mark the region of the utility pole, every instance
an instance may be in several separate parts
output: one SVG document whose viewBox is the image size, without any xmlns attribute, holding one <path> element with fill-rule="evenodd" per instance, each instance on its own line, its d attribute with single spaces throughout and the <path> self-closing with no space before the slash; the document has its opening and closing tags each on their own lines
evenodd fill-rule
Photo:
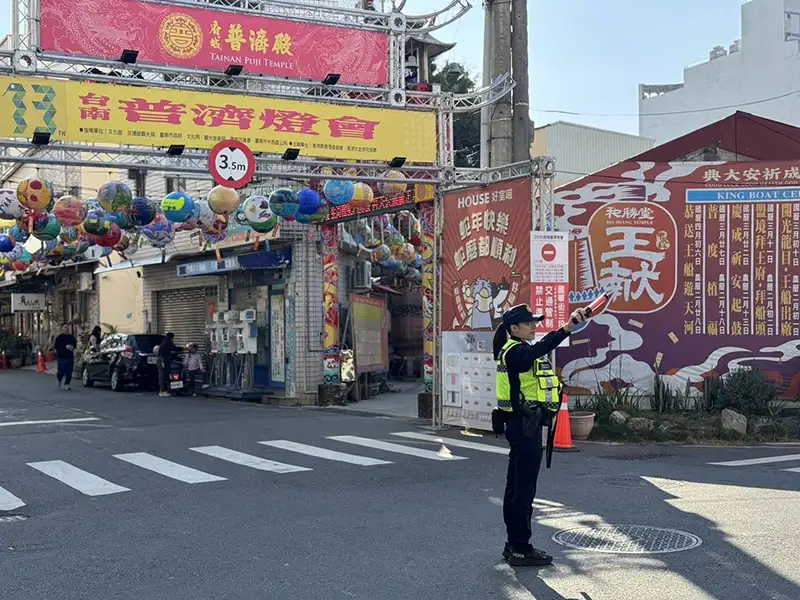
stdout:
<svg viewBox="0 0 800 600">
<path fill-rule="evenodd" d="M 491 79 L 511 72 L 511 4 L 506 0 L 500 0 L 492 5 L 492 34 L 491 38 L 492 58 Z M 490 111 L 491 121 L 491 166 L 495 167 L 510 164 L 512 160 L 512 109 L 511 98 L 507 95 L 491 105 Z"/>
<path fill-rule="evenodd" d="M 484 0 L 483 4 L 484 12 L 484 32 L 482 86 L 487 87 L 492 82 L 492 51 L 493 11 L 492 0 Z M 491 122 L 491 106 L 483 106 L 481 110 L 480 145 L 480 168 L 485 169 L 490 166 Z"/>
<path fill-rule="evenodd" d="M 522 162 L 530 159 L 531 130 L 530 123 L 529 96 L 529 68 L 527 0 L 512 0 L 512 21 L 513 31 L 511 37 L 511 53 L 513 65 L 513 77 L 515 84 L 513 91 L 513 117 L 512 126 L 513 148 L 513 162 Z"/>
</svg>

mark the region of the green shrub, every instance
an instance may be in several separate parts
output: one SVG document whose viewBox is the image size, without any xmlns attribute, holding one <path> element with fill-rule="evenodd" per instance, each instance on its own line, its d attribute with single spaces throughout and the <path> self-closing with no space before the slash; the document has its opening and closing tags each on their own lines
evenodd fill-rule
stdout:
<svg viewBox="0 0 800 600">
<path fill-rule="evenodd" d="M 763 371 L 756 368 L 751 369 L 738 369 L 729 373 L 721 380 L 716 400 L 715 407 L 718 410 L 729 408 L 748 416 L 770 416 L 771 403 L 777 400 L 777 391 L 775 385 L 767 379 Z"/>
</svg>

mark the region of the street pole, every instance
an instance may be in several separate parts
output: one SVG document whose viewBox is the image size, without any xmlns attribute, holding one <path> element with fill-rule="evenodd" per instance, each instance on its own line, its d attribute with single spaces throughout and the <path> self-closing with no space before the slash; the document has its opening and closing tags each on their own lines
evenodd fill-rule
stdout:
<svg viewBox="0 0 800 600">
<path fill-rule="evenodd" d="M 484 88 L 491 84 L 492 78 L 492 59 L 493 41 L 492 37 L 493 21 L 493 17 L 492 0 L 484 0 L 484 29 L 483 62 L 482 84 Z M 491 107 L 488 105 L 481 108 L 480 149 L 480 169 L 487 169 L 490 165 L 491 121 Z"/>
<path fill-rule="evenodd" d="M 528 21 L 527 0 L 513 0 L 512 9 L 512 34 L 511 38 L 512 72 L 515 85 L 513 92 L 513 162 L 521 162 L 530 159 L 530 147 L 531 143 L 529 97 Z"/>
<path fill-rule="evenodd" d="M 491 166 L 496 167 L 512 163 L 512 106 L 510 96 L 506 95 L 494 103 L 490 109 L 491 121 Z M 493 5 L 492 10 L 492 79 L 511 72 L 511 12 L 508 0 L 502 0 Z"/>
</svg>

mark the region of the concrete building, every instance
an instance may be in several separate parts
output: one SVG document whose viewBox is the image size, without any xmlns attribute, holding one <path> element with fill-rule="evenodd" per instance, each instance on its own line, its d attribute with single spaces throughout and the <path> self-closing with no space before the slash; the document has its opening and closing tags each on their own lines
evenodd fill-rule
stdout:
<svg viewBox="0 0 800 600">
<path fill-rule="evenodd" d="M 643 84 L 639 86 L 639 133 L 661 144 L 720 120 L 741 109 L 753 114 L 791 125 L 800 125 L 800 106 L 796 98 L 800 76 L 800 0 L 753 0 L 741 5 L 741 40 L 722 41 L 710 51 L 708 61 L 685 68 L 682 83 Z"/>
<path fill-rule="evenodd" d="M 531 145 L 531 156 L 553 156 L 556 160 L 556 168 L 555 187 L 559 186 L 607 167 L 615 163 L 651 149 L 655 144 L 653 139 L 561 121 L 534 129 L 534 139 Z"/>
</svg>

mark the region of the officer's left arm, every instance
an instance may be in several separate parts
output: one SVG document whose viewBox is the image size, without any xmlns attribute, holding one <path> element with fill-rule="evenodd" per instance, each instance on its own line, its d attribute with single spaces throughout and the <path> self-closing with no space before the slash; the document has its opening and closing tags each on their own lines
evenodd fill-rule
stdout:
<svg viewBox="0 0 800 600">
<path fill-rule="evenodd" d="M 535 360 L 546 356 L 560 345 L 570 334 L 563 327 L 548 334 L 538 342 L 534 344 L 519 344 L 513 347 L 507 352 L 505 361 L 509 371 L 521 373 L 531 370 Z"/>
</svg>

